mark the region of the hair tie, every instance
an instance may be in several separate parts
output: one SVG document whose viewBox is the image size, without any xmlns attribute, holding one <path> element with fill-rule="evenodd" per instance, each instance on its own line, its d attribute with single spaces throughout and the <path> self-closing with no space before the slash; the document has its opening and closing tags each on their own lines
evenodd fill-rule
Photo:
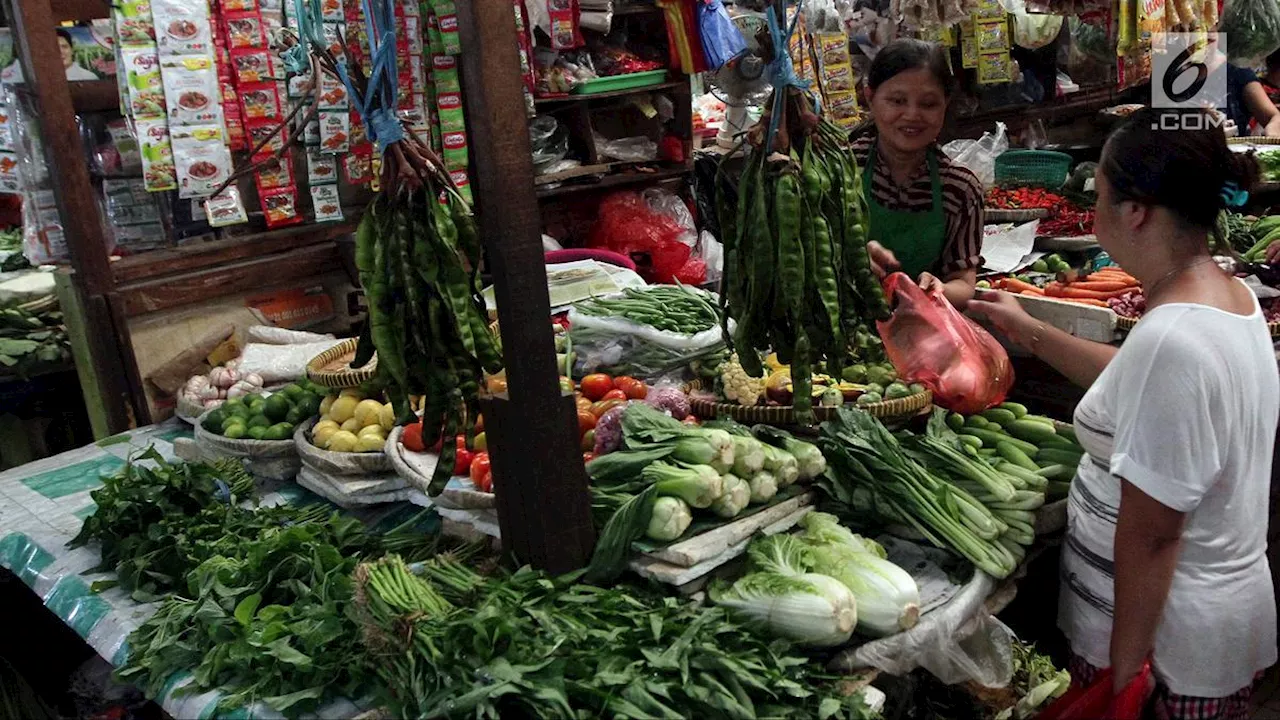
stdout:
<svg viewBox="0 0 1280 720">
<path fill-rule="evenodd" d="M 1248 201 L 1250 196 L 1248 191 L 1243 190 L 1233 181 L 1228 181 L 1223 186 L 1219 194 L 1227 208 L 1236 208 L 1243 207 Z"/>
</svg>

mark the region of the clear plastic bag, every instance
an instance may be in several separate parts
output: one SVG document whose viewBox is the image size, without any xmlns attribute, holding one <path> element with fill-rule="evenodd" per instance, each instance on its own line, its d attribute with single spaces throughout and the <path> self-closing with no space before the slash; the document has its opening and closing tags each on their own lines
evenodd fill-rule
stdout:
<svg viewBox="0 0 1280 720">
<path fill-rule="evenodd" d="M 628 375 L 648 379 L 685 366 L 695 359 L 723 350 L 724 338 L 722 330 L 719 326 L 694 334 L 675 333 L 640 324 L 620 317 L 605 317 L 586 315 L 571 307 L 568 317 L 573 350 L 577 355 L 575 370 L 585 373 L 604 372 L 613 375 Z M 731 319 L 730 333 L 735 326 Z"/>
<path fill-rule="evenodd" d="M 1006 351 L 989 333 L 955 309 L 943 296 L 940 284 L 927 294 L 908 276 L 902 273 L 894 273 L 885 280 L 885 289 L 894 310 L 890 318 L 877 324 L 887 354 L 901 377 L 908 382 L 920 382 L 932 391 L 935 404 L 966 415 L 980 412 L 1003 401 L 1013 382 L 1013 371 Z"/>
<path fill-rule="evenodd" d="M 1230 39 L 1227 48 L 1230 61 L 1238 65 L 1253 67 L 1261 64 L 1266 57 L 1280 47 L 1280 4 L 1273 0 L 1233 0 L 1225 5 L 1218 33 Z"/>
<path fill-rule="evenodd" d="M 995 133 L 987 132 L 978 140 L 959 139 L 948 143 L 941 149 L 952 161 L 963 166 L 973 172 L 986 188 L 994 187 L 994 168 L 996 158 L 1009 148 L 1006 125 L 1001 122 L 997 122 Z"/>
</svg>

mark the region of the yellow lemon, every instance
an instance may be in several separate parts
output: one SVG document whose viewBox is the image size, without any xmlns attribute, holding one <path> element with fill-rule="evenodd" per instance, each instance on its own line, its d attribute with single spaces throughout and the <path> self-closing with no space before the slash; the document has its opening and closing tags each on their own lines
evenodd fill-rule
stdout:
<svg viewBox="0 0 1280 720">
<path fill-rule="evenodd" d="M 395 412 L 393 407 L 389 402 L 383 406 L 379 416 L 379 423 L 384 431 L 389 432 L 394 428 L 395 422 Z"/>
<path fill-rule="evenodd" d="M 357 436 L 374 435 L 379 436 L 385 440 L 387 434 L 382 429 L 380 425 L 370 425 L 362 428 L 357 432 Z"/>
<path fill-rule="evenodd" d="M 362 427 L 354 417 L 353 417 L 340 424 L 341 430 L 349 432 L 356 435 Z"/>
<path fill-rule="evenodd" d="M 328 418 L 340 424 L 344 423 L 348 420 L 353 418 L 355 410 L 360 402 L 357 398 L 350 396 L 340 396 L 331 406 L 329 411 Z"/>
<path fill-rule="evenodd" d="M 355 452 L 359 441 L 355 434 L 343 430 L 339 430 L 330 436 L 326 449 L 336 452 Z"/>
<path fill-rule="evenodd" d="M 325 447 L 333 434 L 340 431 L 340 426 L 336 423 L 330 420 L 326 420 L 317 423 L 313 430 L 312 435 L 314 444 L 319 447 Z"/>
<path fill-rule="evenodd" d="M 324 397 L 319 406 L 319 415 L 323 417 L 328 414 L 332 405 L 339 397 L 335 395 L 328 395 Z"/>
<path fill-rule="evenodd" d="M 353 416 L 359 423 L 361 427 L 378 424 L 383 405 L 376 400 L 366 399 L 359 402 L 353 412 Z"/>
<path fill-rule="evenodd" d="M 385 438 L 372 433 L 362 435 L 357 438 L 356 449 L 357 452 L 379 452 L 384 450 L 385 444 Z"/>
</svg>

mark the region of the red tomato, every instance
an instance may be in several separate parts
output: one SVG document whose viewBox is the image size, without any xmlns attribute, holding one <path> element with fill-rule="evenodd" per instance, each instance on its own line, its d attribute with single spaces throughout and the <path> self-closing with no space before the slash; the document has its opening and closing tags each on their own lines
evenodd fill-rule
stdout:
<svg viewBox="0 0 1280 720">
<path fill-rule="evenodd" d="M 492 485 L 491 463 L 489 455 L 486 451 L 480 453 L 476 453 L 470 464 L 468 473 L 470 478 L 479 490 L 483 492 L 490 492 Z"/>
<path fill-rule="evenodd" d="M 613 399 L 607 399 L 592 404 L 590 408 L 590 413 L 598 419 L 608 410 L 612 408 L 625 403 L 625 400 Z"/>
<path fill-rule="evenodd" d="M 601 400 L 609 392 L 614 389 L 614 384 L 612 379 L 608 375 L 597 373 L 584 377 L 580 384 L 582 393 L 589 399 L 593 401 Z"/>
<path fill-rule="evenodd" d="M 425 448 L 422 437 L 422 422 L 415 422 L 404 427 L 401 438 L 401 442 L 406 449 L 412 452 L 423 452 Z"/>
<path fill-rule="evenodd" d="M 467 474 L 471 466 L 476 454 L 464 448 L 458 448 L 455 460 L 453 476 L 463 476 Z"/>
<path fill-rule="evenodd" d="M 580 446 L 583 451 L 588 451 L 593 450 L 595 442 L 595 430 L 591 429 L 586 431 L 582 436 Z"/>
<path fill-rule="evenodd" d="M 580 436 L 593 429 L 596 425 L 597 421 L 597 417 L 588 411 L 579 410 L 577 414 Z"/>
<path fill-rule="evenodd" d="M 629 399 L 644 399 L 647 395 L 648 386 L 643 382 L 636 380 L 633 384 L 623 389 Z"/>
<path fill-rule="evenodd" d="M 612 389 L 605 393 L 601 399 L 602 400 L 622 400 L 624 401 L 628 399 L 627 393 L 619 389 Z"/>
<path fill-rule="evenodd" d="M 694 415 L 690 414 L 684 418 L 681 422 L 684 424 L 698 426 L 696 425 L 700 425 L 700 421 Z"/>
<path fill-rule="evenodd" d="M 575 394 L 575 402 L 579 411 L 589 410 L 592 405 L 592 401 L 581 394 Z"/>
</svg>

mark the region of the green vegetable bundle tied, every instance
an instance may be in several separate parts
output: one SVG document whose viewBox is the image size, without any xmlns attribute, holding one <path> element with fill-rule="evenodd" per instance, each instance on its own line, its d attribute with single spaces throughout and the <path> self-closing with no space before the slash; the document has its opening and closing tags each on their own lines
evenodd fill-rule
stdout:
<svg viewBox="0 0 1280 720">
<path fill-rule="evenodd" d="M 884 291 L 872 272 L 867 247 L 867 215 L 860 170 L 852 161 L 845 132 L 812 114 L 812 99 L 794 87 L 786 95 L 785 108 L 770 107 L 761 123 L 767 125 L 771 112 L 786 113 L 773 147 L 766 148 L 755 130 L 747 136 L 744 166 L 735 191 L 718 181 L 718 203 L 726 252 L 720 302 L 737 325 L 730 339 L 747 374 L 758 378 L 763 372 L 758 354 L 774 350 L 779 360 L 791 366 L 795 417 L 799 424 L 812 424 L 812 366 L 825 358 L 828 374 L 838 378 L 860 322 L 886 319 L 890 313 Z"/>
<path fill-rule="evenodd" d="M 502 366 L 501 352 L 487 327 L 485 306 L 479 292 L 478 275 L 482 251 L 470 208 L 451 185 L 428 174 L 418 188 L 378 196 L 368 208 L 357 231 L 356 265 L 368 300 L 368 321 L 360 339 L 353 367 L 362 367 L 377 350 L 379 380 L 384 384 L 400 424 L 412 422 L 415 417 L 408 396 L 423 395 L 423 438 L 453 437 L 461 432 L 471 436 L 477 411 L 477 397 L 486 372 L 497 372 Z M 428 493 L 435 496 L 445 488 L 454 464 L 455 443 L 445 442 Z"/>
</svg>

